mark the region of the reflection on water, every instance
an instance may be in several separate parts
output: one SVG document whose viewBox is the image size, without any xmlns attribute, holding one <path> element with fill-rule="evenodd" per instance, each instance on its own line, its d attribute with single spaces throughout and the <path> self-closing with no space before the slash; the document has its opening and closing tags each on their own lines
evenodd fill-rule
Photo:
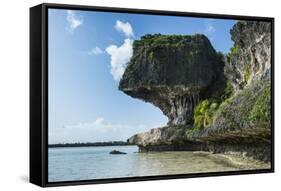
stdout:
<svg viewBox="0 0 281 191">
<path fill-rule="evenodd" d="M 116 178 L 124 177 L 141 176 L 166 175 L 169 174 L 182 174 L 204 172 L 210 172 L 227 171 L 249 169 L 253 168 L 250 163 L 243 166 L 240 160 L 240 165 L 234 165 L 227 157 L 217 155 L 215 158 L 210 153 L 194 152 L 163 152 L 141 153 L 137 153 L 138 148 L 135 146 L 107 146 L 105 147 L 87 147 L 65 148 L 49 148 L 49 162 L 48 166 L 49 174 L 49 182 L 60 181 L 86 180 L 91 179 Z M 109 152 L 113 150 L 117 150 L 128 153 L 126 155 L 110 155 Z M 265 165 L 255 164 L 254 169 L 259 167 L 263 169 Z M 242 161 L 244 165 L 246 161 Z"/>
</svg>

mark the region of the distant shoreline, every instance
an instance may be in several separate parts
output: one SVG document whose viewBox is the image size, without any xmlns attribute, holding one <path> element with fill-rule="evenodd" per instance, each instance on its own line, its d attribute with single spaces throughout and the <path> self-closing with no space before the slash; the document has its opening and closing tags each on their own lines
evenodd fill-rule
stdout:
<svg viewBox="0 0 281 191">
<path fill-rule="evenodd" d="M 122 141 L 111 141 L 109 142 L 95 142 L 79 143 L 65 143 L 49 144 L 48 146 L 49 148 L 53 148 L 70 147 L 82 147 L 99 146 L 122 146 L 135 145 L 133 144 Z"/>
</svg>

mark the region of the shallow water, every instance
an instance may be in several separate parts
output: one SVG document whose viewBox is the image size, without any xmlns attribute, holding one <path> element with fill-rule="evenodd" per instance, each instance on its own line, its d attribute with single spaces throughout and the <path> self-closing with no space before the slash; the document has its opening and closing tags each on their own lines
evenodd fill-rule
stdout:
<svg viewBox="0 0 281 191">
<path fill-rule="evenodd" d="M 237 166 L 235 165 L 226 158 L 221 156 L 212 157 L 212 155 L 208 153 L 196 152 L 161 152 L 141 153 L 137 153 L 138 149 L 137 146 L 107 146 L 103 147 L 84 147 L 62 148 L 49 148 L 49 162 L 48 167 L 49 173 L 48 178 L 49 182 L 97 179 L 126 177 L 145 176 L 176 174 L 182 174 L 204 172 L 209 172 L 228 171 L 245 169 L 245 167 Z M 110 155 L 109 152 L 113 150 L 117 150 L 128 153 L 125 155 Z M 246 164 L 246 170 L 248 167 Z"/>
</svg>

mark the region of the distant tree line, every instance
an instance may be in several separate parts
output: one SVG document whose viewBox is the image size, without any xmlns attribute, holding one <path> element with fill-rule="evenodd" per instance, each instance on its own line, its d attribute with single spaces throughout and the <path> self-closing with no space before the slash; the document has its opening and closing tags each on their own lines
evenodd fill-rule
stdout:
<svg viewBox="0 0 281 191">
<path fill-rule="evenodd" d="M 134 145 L 132 144 L 127 142 L 121 141 L 110 141 L 108 142 L 88 142 L 84 143 L 82 142 L 70 143 L 66 143 L 50 144 L 48 146 L 49 148 L 64 147 L 79 147 L 96 146 L 117 146 Z"/>
</svg>

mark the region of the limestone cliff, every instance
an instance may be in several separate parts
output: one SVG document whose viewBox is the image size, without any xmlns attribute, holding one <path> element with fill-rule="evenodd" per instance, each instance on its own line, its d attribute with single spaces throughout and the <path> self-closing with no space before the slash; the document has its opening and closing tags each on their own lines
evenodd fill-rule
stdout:
<svg viewBox="0 0 281 191">
<path fill-rule="evenodd" d="M 230 52 L 224 56 L 214 50 L 209 40 L 203 35 L 186 36 L 178 35 L 146 35 L 139 40 L 135 41 L 133 47 L 133 55 L 120 82 L 119 89 L 131 96 L 149 102 L 158 107 L 168 117 L 169 121 L 166 127 L 161 127 L 135 135 L 128 139 L 129 142 L 139 145 L 141 151 L 160 150 L 206 150 L 216 152 L 239 152 L 266 161 L 270 160 L 271 154 L 270 148 L 271 126 L 271 27 L 269 22 L 238 21 L 230 32 L 234 45 Z"/>
<path fill-rule="evenodd" d="M 234 26 L 230 32 L 232 40 L 234 41 L 234 45 L 229 54 L 227 55 L 226 60 L 225 74 L 229 80 L 231 80 L 232 84 L 235 89 L 243 89 L 246 85 L 251 83 L 252 81 L 263 80 L 269 81 L 271 73 L 271 26 L 269 22 L 242 21 L 240 21 Z"/>
<path fill-rule="evenodd" d="M 133 55 L 120 82 L 119 89 L 131 96 L 151 103 L 160 108 L 163 113 L 167 116 L 169 120 L 168 125 L 184 125 L 193 123 L 193 109 L 200 99 L 209 95 L 213 92 L 224 86 L 223 69 L 223 63 L 222 56 L 216 52 L 207 38 L 203 35 L 188 36 L 172 35 L 163 35 L 158 34 L 143 36 L 140 40 L 136 40 L 133 45 Z"/>
</svg>

